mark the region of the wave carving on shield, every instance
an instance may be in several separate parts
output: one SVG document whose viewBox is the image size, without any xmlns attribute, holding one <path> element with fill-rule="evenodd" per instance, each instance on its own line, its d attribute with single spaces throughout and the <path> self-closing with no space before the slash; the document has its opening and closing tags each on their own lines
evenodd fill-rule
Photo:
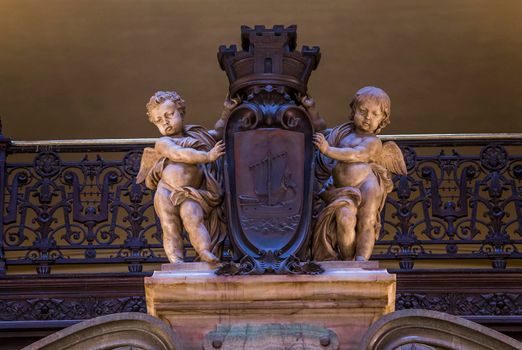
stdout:
<svg viewBox="0 0 522 350">
<path fill-rule="evenodd" d="M 312 210 L 312 175 L 313 147 L 312 138 L 313 130 L 307 114 L 303 109 L 292 104 L 253 104 L 248 102 L 237 107 L 228 120 L 225 133 L 226 154 L 225 159 L 225 179 L 229 235 L 233 250 L 233 260 L 240 264 L 225 264 L 217 273 L 224 274 L 305 273 L 319 273 L 323 270 L 317 265 L 300 262 L 308 257 Z"/>
</svg>

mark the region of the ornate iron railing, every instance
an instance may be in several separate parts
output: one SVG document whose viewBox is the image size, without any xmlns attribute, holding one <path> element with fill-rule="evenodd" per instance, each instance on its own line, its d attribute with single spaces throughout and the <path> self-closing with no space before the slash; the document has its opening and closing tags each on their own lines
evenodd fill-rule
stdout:
<svg viewBox="0 0 522 350">
<path fill-rule="evenodd" d="M 519 134 L 505 135 L 447 135 L 437 138 L 422 137 L 397 139 L 404 153 L 409 175 L 396 177 L 394 191 L 388 198 L 382 215 L 384 223 L 374 253 L 375 259 L 398 259 L 401 269 L 412 269 L 414 259 L 490 259 L 494 269 L 505 269 L 507 260 L 522 257 L 522 216 L 521 212 L 522 196 L 522 140 Z"/>
<path fill-rule="evenodd" d="M 9 266 L 34 265 L 38 274 L 50 274 L 50 265 L 69 264 L 127 264 L 129 272 L 140 272 L 145 263 L 167 262 L 161 246 L 161 228 L 154 212 L 151 191 L 135 182 L 143 147 L 151 145 L 155 139 L 120 140 L 10 141 L 0 135 L 0 190 L 3 219 L 0 224 L 0 276 Z M 409 173 L 395 178 L 395 189 L 388 197 L 382 216 L 383 225 L 372 258 L 398 260 L 401 269 L 411 269 L 417 259 L 469 259 L 490 260 L 494 269 L 504 269 L 508 259 L 522 258 L 522 134 L 433 135 L 389 135 L 381 138 L 395 140 L 403 150 Z"/>
</svg>

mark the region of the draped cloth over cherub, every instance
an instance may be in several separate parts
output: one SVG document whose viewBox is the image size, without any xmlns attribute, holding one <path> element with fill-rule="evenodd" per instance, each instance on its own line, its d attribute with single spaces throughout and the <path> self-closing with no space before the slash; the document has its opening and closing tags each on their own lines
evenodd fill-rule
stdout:
<svg viewBox="0 0 522 350">
<path fill-rule="evenodd" d="M 203 171 L 204 177 L 204 181 L 200 188 L 196 188 L 188 186 L 178 187 L 172 188 L 170 198 L 174 206 L 178 206 L 188 199 L 193 200 L 201 206 L 205 216 L 205 226 L 207 227 L 211 241 L 211 252 L 219 257 L 226 234 L 224 227 L 222 210 L 220 205 L 222 201 L 223 196 L 219 166 L 218 162 L 214 162 L 199 165 Z M 167 164 L 168 159 L 159 155 L 155 149 L 149 147 L 144 149 L 142 158 L 140 171 L 137 177 L 137 183 L 145 182 L 146 187 L 152 190 L 156 189 L 161 178 L 163 170 Z M 203 151 L 209 151 L 216 143 L 210 134 L 203 127 L 195 125 L 185 125 L 184 132 L 187 137 L 179 138 L 171 138 L 177 145 L 184 148 L 191 148 Z"/>
<path fill-rule="evenodd" d="M 327 204 L 321 211 L 315 224 L 312 249 L 313 259 L 318 261 L 333 260 L 338 260 L 340 255 L 337 243 L 337 234 L 336 211 L 340 208 L 347 206 L 357 207 L 365 200 L 361 196 L 360 190 L 354 187 L 347 187 L 339 188 L 335 187 L 331 174 L 336 162 L 321 153 L 317 151 L 316 168 L 316 178 L 323 185 L 319 196 Z M 387 170 L 388 164 L 370 163 L 370 167 L 378 179 L 382 194 L 381 203 L 377 214 L 375 232 L 380 232 L 380 212 L 385 204 L 386 194 L 392 191 L 393 187 L 393 183 Z M 348 122 L 334 128 L 326 135 L 329 146 L 338 147 L 341 140 L 353 131 L 354 127 L 353 122 Z M 391 146 L 385 145 L 391 142 L 387 142 L 382 148 L 397 147 L 394 142 Z"/>
</svg>

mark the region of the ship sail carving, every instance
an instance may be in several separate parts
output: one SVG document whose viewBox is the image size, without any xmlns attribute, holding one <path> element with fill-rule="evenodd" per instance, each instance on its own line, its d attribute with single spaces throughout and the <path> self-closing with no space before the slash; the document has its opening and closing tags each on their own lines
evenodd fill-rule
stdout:
<svg viewBox="0 0 522 350">
<path fill-rule="evenodd" d="M 252 206 L 254 210 L 256 206 L 281 208 L 295 197 L 295 184 L 292 180 L 290 171 L 287 168 L 287 162 L 288 152 L 283 152 L 273 155 L 269 150 L 261 161 L 252 164 L 248 167 L 253 178 L 255 196 L 247 195 L 240 195 L 239 198 L 241 206 Z"/>
</svg>

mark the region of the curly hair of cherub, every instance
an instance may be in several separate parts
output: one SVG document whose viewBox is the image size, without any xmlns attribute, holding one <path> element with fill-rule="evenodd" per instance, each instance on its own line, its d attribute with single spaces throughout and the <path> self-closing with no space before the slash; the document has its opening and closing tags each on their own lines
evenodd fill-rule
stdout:
<svg viewBox="0 0 522 350">
<path fill-rule="evenodd" d="M 151 115 L 150 113 L 152 109 L 157 107 L 166 101 L 172 101 L 183 117 L 184 117 L 186 108 L 185 102 L 176 91 L 157 91 L 149 100 L 149 101 L 146 105 L 148 119 L 151 120 Z"/>
<path fill-rule="evenodd" d="M 352 112 L 350 119 L 353 120 L 355 113 L 356 108 L 361 104 L 367 101 L 373 101 L 379 103 L 381 110 L 384 115 L 383 119 L 375 132 L 377 134 L 385 127 L 390 123 L 391 106 L 391 102 L 390 98 L 387 93 L 383 90 L 379 88 L 371 86 L 366 86 L 357 91 L 353 99 L 350 104 Z"/>
</svg>

